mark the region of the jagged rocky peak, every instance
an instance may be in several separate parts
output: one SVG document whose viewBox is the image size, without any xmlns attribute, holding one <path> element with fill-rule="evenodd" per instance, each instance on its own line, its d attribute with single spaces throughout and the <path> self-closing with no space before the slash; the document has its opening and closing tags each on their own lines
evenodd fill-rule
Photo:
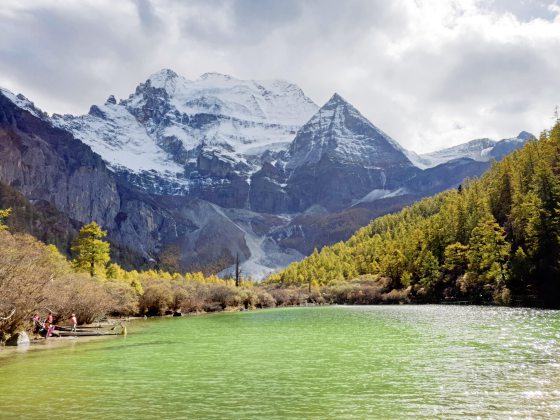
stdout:
<svg viewBox="0 0 560 420">
<path fill-rule="evenodd" d="M 334 161 L 354 165 L 361 165 L 381 167 L 388 165 L 411 165 L 402 148 L 389 136 L 370 122 L 353 106 L 336 92 L 299 131 L 292 144 L 289 153 L 290 157 L 286 168 L 291 169 L 303 165 L 315 164 L 326 155 Z"/>
<path fill-rule="evenodd" d="M 115 97 L 114 95 L 110 95 L 107 99 L 105 103 L 105 105 L 116 105 L 117 102 Z"/>
<path fill-rule="evenodd" d="M 207 114 L 227 117 L 243 121 L 272 124 L 301 126 L 318 108 L 298 87 L 291 83 L 280 80 L 262 81 L 236 79 L 229 75 L 218 73 L 205 73 L 196 80 L 191 81 L 168 69 L 164 69 L 152 75 L 143 83 L 139 84 L 135 91 L 122 104 L 130 110 L 142 107 L 149 103 L 151 109 L 155 103 L 162 105 L 175 115 L 182 114 L 190 117 L 199 114 Z M 240 129 L 238 124 L 233 130 Z"/>
<path fill-rule="evenodd" d="M 0 93 L 7 98 L 14 104 L 20 108 L 25 110 L 38 117 L 42 119 L 48 119 L 48 114 L 39 108 L 35 106 L 34 102 L 30 101 L 30 100 L 20 93 L 16 95 L 9 90 L 0 87 Z"/>
<path fill-rule="evenodd" d="M 152 87 L 160 88 L 164 88 L 167 84 L 175 81 L 180 77 L 177 73 L 170 69 L 165 68 L 149 76 L 146 82 L 147 83 L 149 82 Z"/>
<path fill-rule="evenodd" d="M 294 84 L 280 80 L 263 81 L 243 80 L 217 73 L 208 73 L 195 80 L 189 80 L 169 69 L 162 69 L 137 86 L 134 92 L 119 102 L 111 95 L 103 105 L 93 105 L 87 115 L 72 117 L 53 117 L 54 124 L 70 131 L 100 154 L 113 170 L 129 175 L 135 184 L 153 192 L 173 194 L 192 193 L 200 185 L 220 184 L 224 175 L 230 177 L 232 171 L 240 179 L 249 179 L 252 174 L 260 169 L 261 155 L 284 153 L 298 130 L 319 108 Z M 227 175 L 221 166 L 217 172 L 205 166 L 199 167 L 207 154 L 215 157 L 212 161 L 228 163 Z"/>
<path fill-rule="evenodd" d="M 139 84 L 136 88 L 135 92 L 128 97 L 128 102 L 136 96 L 151 95 L 154 94 L 150 92 L 165 93 L 172 96 L 176 89 L 178 83 L 188 83 L 188 81 L 170 69 L 163 69 L 155 73 L 151 74 L 145 82 Z"/>
</svg>

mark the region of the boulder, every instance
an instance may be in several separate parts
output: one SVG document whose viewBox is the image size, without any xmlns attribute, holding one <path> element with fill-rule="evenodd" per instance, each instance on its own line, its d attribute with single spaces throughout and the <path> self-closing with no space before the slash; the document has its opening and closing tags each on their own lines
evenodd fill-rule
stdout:
<svg viewBox="0 0 560 420">
<path fill-rule="evenodd" d="M 30 344 L 30 340 L 28 335 L 26 332 L 22 331 L 12 335 L 6 342 L 7 347 L 8 346 L 26 346 Z"/>
</svg>

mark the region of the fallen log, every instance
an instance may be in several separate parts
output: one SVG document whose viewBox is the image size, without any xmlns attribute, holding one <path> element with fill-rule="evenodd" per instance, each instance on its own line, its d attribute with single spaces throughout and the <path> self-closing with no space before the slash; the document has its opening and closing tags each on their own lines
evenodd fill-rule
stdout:
<svg viewBox="0 0 560 420">
<path fill-rule="evenodd" d="M 56 334 L 59 336 L 63 337 L 74 336 L 78 337 L 87 336 L 104 336 L 121 335 L 121 334 L 116 332 L 94 331 L 68 331 L 60 330 L 56 329 L 58 330 L 53 331 L 53 335 Z"/>
</svg>

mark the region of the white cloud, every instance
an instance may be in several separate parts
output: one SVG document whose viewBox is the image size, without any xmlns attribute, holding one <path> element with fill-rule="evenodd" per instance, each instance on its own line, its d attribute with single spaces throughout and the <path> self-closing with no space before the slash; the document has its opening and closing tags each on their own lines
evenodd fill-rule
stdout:
<svg viewBox="0 0 560 420">
<path fill-rule="evenodd" d="M 356 106 L 363 114 L 405 146 L 418 151 L 427 151 L 476 138 L 513 136 L 522 130 L 539 131 L 549 126 L 554 106 L 560 102 L 560 60 L 556 59 L 560 46 L 560 8 L 557 2 L 532 0 L 415 0 L 353 0 L 277 1 L 273 0 L 125 1 L 58 1 L 30 0 L 24 3 L 8 2 L 0 11 L 0 85 L 24 94 L 49 112 L 85 113 L 92 103 L 103 102 L 111 92 L 123 98 L 151 73 L 163 67 L 169 67 L 191 79 L 210 70 L 228 73 L 240 78 L 284 78 L 296 82 L 319 104 L 337 91 Z"/>
</svg>

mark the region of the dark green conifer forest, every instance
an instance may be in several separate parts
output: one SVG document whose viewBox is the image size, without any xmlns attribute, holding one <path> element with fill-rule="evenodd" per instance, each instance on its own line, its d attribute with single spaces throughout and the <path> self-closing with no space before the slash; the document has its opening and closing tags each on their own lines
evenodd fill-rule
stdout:
<svg viewBox="0 0 560 420">
<path fill-rule="evenodd" d="M 397 213 L 375 219 L 346 242 L 327 247 L 269 277 L 268 282 L 286 285 L 324 286 L 369 277 L 381 279 L 388 290 L 405 291 L 411 301 L 440 303 L 457 301 L 550 307 L 560 308 L 560 120 L 554 127 L 492 167 L 481 179 L 467 180 L 458 188 L 423 200 Z"/>
</svg>

